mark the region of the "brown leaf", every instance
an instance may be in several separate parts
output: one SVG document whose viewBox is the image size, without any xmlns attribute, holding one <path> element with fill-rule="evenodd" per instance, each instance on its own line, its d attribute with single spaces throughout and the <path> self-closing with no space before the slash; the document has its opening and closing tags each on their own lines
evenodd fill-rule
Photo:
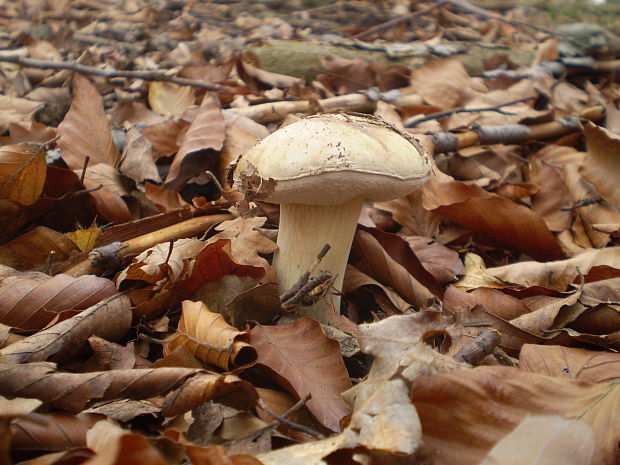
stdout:
<svg viewBox="0 0 620 465">
<path fill-rule="evenodd" d="M 47 167 L 45 159 L 45 153 L 40 147 L 36 147 L 25 145 L 8 145 L 0 148 L 0 199 L 8 199 L 24 206 L 31 205 L 38 199 L 42 192 L 46 177 L 46 171 Z"/>
<path fill-rule="evenodd" d="M 74 277 L 62 274 L 52 277 L 39 273 L 17 274 L 17 275 L 3 279 L 0 285 L 0 323 L 26 330 L 41 330 L 64 310 L 84 310 L 106 298 L 116 293 L 115 285 L 107 279 L 89 275 Z"/>
<path fill-rule="evenodd" d="M 620 407 L 620 385 L 607 383 L 592 384 L 577 380 L 562 379 L 525 372 L 511 367 L 482 367 L 432 375 L 422 375 L 414 380 L 411 392 L 411 398 L 421 419 L 424 434 L 423 441 L 435 454 L 435 464 L 478 464 L 497 442 L 512 430 L 528 415 L 560 415 L 568 419 L 578 418 L 590 425 L 595 432 L 596 448 L 590 464 L 612 464 L 617 462 L 617 445 L 620 438 L 620 418 L 616 413 Z"/>
<path fill-rule="evenodd" d="M 138 465 L 147 463 L 151 465 L 169 465 L 169 463 L 158 449 L 145 437 L 139 434 L 125 433 L 117 436 L 106 442 L 105 447 L 102 447 L 93 458 L 84 462 L 84 465 Z M 99 439 L 103 436 L 98 430 L 96 435 Z M 88 448 L 93 448 L 93 445 Z"/>
<path fill-rule="evenodd" d="M 534 157 L 530 163 L 530 181 L 539 187 L 539 191 L 532 197 L 532 210 L 537 213 L 542 217 L 550 231 L 556 232 L 563 231 L 569 228 L 573 213 L 570 211 L 562 211 L 563 208 L 572 206 L 571 195 L 567 186 L 562 177 L 562 173 L 561 169 L 550 164 L 538 157 Z"/>
<path fill-rule="evenodd" d="M 537 259 L 544 260 L 551 260 L 564 257 L 564 252 L 553 235 L 548 229 L 540 216 L 528 208 L 509 200 L 487 192 L 476 186 L 470 186 L 458 181 L 442 182 L 432 180 L 423 186 L 424 207 L 450 219 L 495 243 L 522 251 Z"/>
<path fill-rule="evenodd" d="M 132 281 L 141 281 L 148 284 L 155 284 L 165 279 L 173 283 L 179 280 L 187 270 L 189 260 L 193 259 L 204 247 L 204 243 L 196 239 L 179 239 L 171 243 L 162 243 L 148 249 L 133 259 L 131 264 L 120 273 L 116 279 L 118 288 L 123 288 L 123 283 L 127 284 Z"/>
<path fill-rule="evenodd" d="M 427 306 L 434 296 L 429 287 L 439 293 L 438 286 L 434 279 L 423 267 L 406 242 L 400 237 L 374 229 L 362 227 L 356 231 L 349 260 L 351 264 L 367 275 L 396 290 L 402 298 L 418 308 Z"/>
<path fill-rule="evenodd" d="M 560 291 L 566 291 L 569 285 L 582 275 L 588 281 L 595 281 L 604 277 L 620 276 L 620 247 L 610 247 L 603 249 L 594 249 L 586 251 L 569 259 L 543 263 L 532 261 L 523 262 L 487 269 L 491 275 L 504 281 L 520 285 L 526 287 L 539 286 Z"/>
<path fill-rule="evenodd" d="M 39 226 L 34 229 L 1 246 L 0 247 L 0 261 L 3 265 L 12 267 L 19 270 L 41 269 L 49 263 L 56 263 L 67 259 L 74 254 L 80 253 L 78 247 L 65 235 L 43 226 Z"/>
<path fill-rule="evenodd" d="M 33 115 L 43 106 L 41 102 L 36 101 L 2 94 L 4 95 L 0 95 L 0 132 L 5 133 L 11 123 L 28 122 L 32 121 Z"/>
<path fill-rule="evenodd" d="M 282 386 L 298 399 L 310 393 L 313 397 L 306 403 L 307 407 L 320 423 L 334 431 L 340 431 L 340 420 L 350 412 L 350 408 L 341 396 L 342 392 L 352 386 L 343 363 L 338 342 L 324 335 L 318 322 L 309 318 L 302 318 L 290 324 L 278 326 L 268 326 L 258 325 L 251 330 L 251 343 L 258 353 L 257 364 L 268 370 Z"/>
<path fill-rule="evenodd" d="M 194 104 L 194 88 L 187 86 L 181 86 L 170 82 L 160 81 L 153 81 L 148 83 L 148 100 L 149 104 L 154 111 L 167 116 L 180 117 L 190 106 Z"/>
<path fill-rule="evenodd" d="M 60 361 L 67 360 L 80 350 L 89 337 L 95 335 L 106 339 L 117 340 L 124 336 L 131 324 L 132 317 L 129 298 L 121 294 L 117 294 L 103 300 L 80 313 L 26 338 L 12 344 L 2 349 L 0 353 L 11 363 L 22 363 L 47 360 Z"/>
<path fill-rule="evenodd" d="M 592 183 L 600 195 L 608 202 L 620 210 L 620 193 L 617 183 L 617 173 L 620 172 L 620 136 L 609 131 L 592 123 L 588 122 L 584 126 L 584 133 L 586 140 L 588 151 L 581 168 L 581 172 L 586 179 Z"/>
<path fill-rule="evenodd" d="M 225 136 L 225 128 L 223 115 L 216 97 L 208 92 L 204 98 L 193 121 L 188 129 L 174 158 L 166 179 L 166 186 L 178 190 L 190 178 L 209 168 L 213 171 L 216 165 L 215 152 L 222 148 Z"/>
<path fill-rule="evenodd" d="M 96 422 L 100 420 L 101 416 L 90 414 L 70 415 L 59 413 L 39 414 L 36 421 L 25 419 L 16 420 L 11 424 L 12 436 L 12 448 L 24 450 L 66 450 L 86 446 L 86 434 L 89 428 Z"/>
<path fill-rule="evenodd" d="M 167 120 L 160 123 L 150 125 L 141 132 L 146 137 L 147 137 L 153 146 L 154 154 L 154 159 L 171 156 L 178 150 L 180 141 L 190 125 L 185 121 Z"/>
<path fill-rule="evenodd" d="M 226 275 L 232 274 L 241 277 L 249 276 L 255 279 L 259 279 L 263 277 L 266 271 L 263 268 L 240 264 L 234 261 L 231 255 L 231 241 L 226 239 L 222 239 L 210 244 L 206 245 L 196 258 L 190 279 L 179 282 L 178 295 L 189 297 L 193 295 L 203 283 L 208 282 L 216 281 Z"/>
<path fill-rule="evenodd" d="M 579 379 L 594 383 L 617 381 L 620 377 L 620 354 L 606 351 L 595 351 L 578 348 L 571 348 L 559 346 L 548 346 L 527 344 L 522 347 L 519 359 L 519 368 L 531 372 L 561 378 Z"/>
<path fill-rule="evenodd" d="M 164 401 L 162 415 L 167 416 L 177 416 L 211 399 L 221 396 L 227 395 L 230 401 L 240 406 L 253 405 L 258 397 L 252 386 L 232 375 L 222 375 L 195 369 L 169 368 L 118 370 L 78 374 L 56 372 L 54 364 L 43 362 L 16 365 L 0 364 L 0 395 L 15 396 L 40 399 L 60 409 L 75 413 L 79 412 L 92 402 L 125 398 L 134 399 L 147 399 L 155 396 L 168 394 Z"/>
<path fill-rule="evenodd" d="M 462 64 L 458 60 L 438 59 L 429 61 L 421 67 L 414 70 L 411 74 L 411 85 L 414 91 L 424 98 L 427 103 L 445 109 L 450 109 L 462 105 L 470 99 L 482 92 L 489 91 L 480 79 L 470 77 Z"/>
<path fill-rule="evenodd" d="M 214 446 L 206 447 L 188 446 L 187 452 L 192 464 L 197 465 L 263 465 L 263 462 L 252 456 L 241 454 L 229 455 L 223 446 Z"/>
<path fill-rule="evenodd" d="M 96 361 L 99 370 L 106 370 L 129 369 L 134 368 L 136 361 L 136 351 L 133 341 L 124 346 L 111 342 L 96 335 L 88 337 L 87 341 L 93 353 L 93 357 Z"/>
<path fill-rule="evenodd" d="M 71 169 L 82 169 L 85 164 L 85 159 L 89 156 L 89 167 L 103 162 L 116 168 L 120 160 L 120 156 L 112 140 L 109 124 L 104 112 L 102 99 L 94 85 L 83 75 L 76 73 L 73 78 L 73 101 L 70 108 L 58 129 L 59 139 L 57 143 L 60 149 L 64 160 Z"/>
<path fill-rule="evenodd" d="M 394 220 L 398 223 L 403 226 L 405 234 L 414 234 L 429 237 L 434 237 L 438 231 L 441 221 L 441 217 L 435 213 L 424 209 L 422 203 L 422 189 L 419 189 L 404 197 L 384 202 L 373 202 L 376 207 L 392 213 Z"/>
<path fill-rule="evenodd" d="M 128 222 L 132 220 L 133 216 L 127 204 L 122 197 L 129 197 L 129 189 L 126 181 L 114 166 L 104 163 L 100 163 L 95 165 L 90 165 L 86 171 L 84 179 L 84 185 L 89 189 L 94 189 L 90 194 L 94 199 L 96 207 L 100 214 L 110 221 L 118 223 Z"/>
<path fill-rule="evenodd" d="M 153 147 L 149 140 L 134 127 L 130 127 L 126 134 L 126 138 L 121 159 L 119 168 L 120 172 L 138 183 L 142 183 L 147 180 L 151 180 L 158 183 L 162 182 L 153 157 Z"/>
<path fill-rule="evenodd" d="M 570 420 L 557 416 L 531 416 L 527 415 L 515 429 L 498 442 L 479 465 L 555 465 L 560 463 L 564 465 L 581 465 L 590 463 L 596 446 L 593 429 L 583 421 L 576 419 Z"/>
<path fill-rule="evenodd" d="M 145 191 L 145 196 L 159 208 L 163 212 L 168 212 L 178 210 L 189 205 L 177 191 L 153 184 L 148 181 L 144 183 Z"/>
<path fill-rule="evenodd" d="M 226 221 L 217 226 L 216 230 L 220 232 L 208 239 L 207 244 L 215 242 L 221 239 L 227 239 L 231 240 L 231 246 L 232 256 L 234 260 L 241 264 L 264 268 L 267 271 L 271 271 L 271 267 L 267 261 L 261 255 L 273 254 L 277 249 L 277 245 L 258 230 L 266 221 L 266 217 L 242 218 L 240 217 L 233 220 Z"/>
<path fill-rule="evenodd" d="M 193 302 L 185 300 L 182 304 L 182 313 L 177 332 L 167 339 L 164 346 L 164 355 L 168 355 L 178 347 L 185 347 L 198 359 L 209 364 L 214 365 L 227 371 L 235 367 L 246 367 L 254 363 L 257 357 L 255 349 L 247 343 L 250 334 L 246 331 L 240 331 L 227 323 L 221 314 L 210 312 L 207 306 L 201 302 Z"/>
<path fill-rule="evenodd" d="M 454 281 L 458 275 L 462 275 L 465 271 L 465 267 L 458 254 L 455 250 L 450 249 L 439 242 L 426 237 L 414 236 L 404 236 L 403 238 L 409 245 L 423 266 L 433 277 L 438 283 L 443 284 Z"/>
</svg>

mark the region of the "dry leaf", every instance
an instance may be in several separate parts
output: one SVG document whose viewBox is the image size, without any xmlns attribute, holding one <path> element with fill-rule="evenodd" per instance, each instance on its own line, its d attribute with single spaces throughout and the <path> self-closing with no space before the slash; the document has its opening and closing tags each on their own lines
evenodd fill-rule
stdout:
<svg viewBox="0 0 620 465">
<path fill-rule="evenodd" d="M 127 182 L 113 165 L 105 163 L 100 163 L 95 165 L 90 165 L 86 171 L 84 179 L 84 185 L 89 189 L 93 189 L 90 194 L 93 198 L 98 212 L 107 219 L 119 223 L 124 223 L 132 220 L 133 216 L 128 206 L 123 197 L 130 197 Z"/>
<path fill-rule="evenodd" d="M 130 327 L 132 318 L 129 298 L 121 294 L 117 294 L 103 300 L 84 311 L 37 333 L 12 344 L 0 350 L 5 359 L 12 363 L 22 363 L 51 360 L 56 361 L 64 361 L 72 357 L 81 349 L 88 338 L 95 335 L 106 339 L 117 340 L 124 336 Z"/>
<path fill-rule="evenodd" d="M 227 323 L 221 314 L 210 312 L 207 306 L 201 302 L 193 302 L 185 300 L 182 304 L 182 313 L 177 331 L 166 340 L 164 347 L 164 355 L 168 355 L 178 347 L 185 347 L 198 359 L 208 364 L 214 365 L 226 371 L 236 367 L 246 367 L 254 363 L 257 357 L 256 352 L 253 347 L 248 344 L 249 336 L 248 331 L 240 331 Z"/>
<path fill-rule="evenodd" d="M 89 158 L 89 167 L 103 162 L 116 168 L 121 159 L 112 139 L 109 124 L 105 115 L 102 100 L 94 85 L 83 75 L 76 73 L 73 78 L 73 100 L 71 106 L 64 119 L 58 128 L 59 139 L 57 143 L 60 148 L 64 160 L 71 169 L 82 169 L 85 165 L 86 156 Z"/>
<path fill-rule="evenodd" d="M 166 179 L 166 186 L 179 191 L 188 179 L 206 170 L 214 171 L 217 163 L 215 155 L 222 148 L 225 137 L 225 128 L 223 115 L 216 97 L 208 92 L 204 98 L 193 121 L 184 136 L 172 163 Z"/>
<path fill-rule="evenodd" d="M 514 430 L 497 443 L 479 465 L 581 465 L 590 463 L 596 446 L 593 429 L 586 423 L 576 419 L 570 420 L 557 416 L 526 416 Z"/>
<path fill-rule="evenodd" d="M 149 104 L 154 111 L 167 116 L 180 117 L 190 106 L 194 104 L 194 89 L 189 86 L 181 86 L 170 82 L 160 81 L 153 81 L 148 83 L 148 100 Z"/>
<path fill-rule="evenodd" d="M 290 324 L 278 326 L 268 326 L 258 325 L 251 330 L 251 343 L 258 353 L 257 364 L 267 370 L 286 389 L 298 399 L 310 393 L 313 397 L 305 404 L 321 424 L 334 431 L 339 431 L 342 418 L 350 413 L 350 408 L 341 396 L 342 392 L 352 386 L 343 363 L 338 342 L 325 336 L 318 321 L 308 318 L 302 318 Z"/>
<path fill-rule="evenodd" d="M 606 351 L 596 351 L 584 349 L 558 346 L 548 346 L 527 344 L 522 347 L 519 360 L 519 367 L 524 370 L 535 373 L 564 378 L 580 379 L 594 383 L 617 381 L 620 376 L 620 354 Z"/>
<path fill-rule="evenodd" d="M 522 251 L 537 259 L 544 260 L 551 260 L 564 257 L 564 253 L 554 236 L 547 228 L 541 217 L 531 210 L 524 206 L 485 191 L 479 187 L 467 185 L 458 181 L 441 182 L 431 179 L 422 189 L 425 208 L 433 211 L 479 234 L 489 241 Z"/>
<path fill-rule="evenodd" d="M 588 122 L 584 127 L 584 133 L 586 140 L 588 151 L 581 168 L 581 172 L 586 179 L 592 183 L 600 195 L 608 202 L 620 210 L 620 193 L 617 183 L 617 174 L 620 170 L 620 136 L 594 124 Z"/>
<path fill-rule="evenodd" d="M 138 183 L 143 183 L 147 180 L 151 180 L 157 183 L 162 182 L 153 157 L 153 147 L 149 140 L 134 127 L 130 127 L 126 134 L 126 138 L 119 167 L 120 172 Z"/>
<path fill-rule="evenodd" d="M 62 274 L 51 277 L 42 273 L 19 274 L 3 279 L 0 285 L 0 322 L 7 325 L 28 330 L 41 330 L 62 312 L 68 310 L 81 311 L 116 293 L 115 285 L 109 280 L 91 275 L 76 277 Z"/>
<path fill-rule="evenodd" d="M 24 206 L 32 205 L 41 195 L 45 181 L 47 168 L 44 151 L 39 147 L 24 145 L 8 145 L 0 148 L 0 199 L 7 199 Z"/>
<path fill-rule="evenodd" d="M 617 459 L 617 445 L 620 438 L 620 418 L 616 413 L 620 408 L 620 385 L 608 383 L 592 384 L 577 380 L 562 379 L 525 372 L 511 367 L 481 367 L 434 375 L 422 375 L 414 380 L 411 395 L 412 400 L 420 417 L 424 434 L 423 441 L 435 454 L 436 465 L 459 463 L 465 465 L 478 464 L 499 440 L 512 430 L 528 415 L 560 415 L 568 419 L 579 418 L 594 429 L 596 443 L 595 452 L 589 464 L 614 464 Z"/>
</svg>

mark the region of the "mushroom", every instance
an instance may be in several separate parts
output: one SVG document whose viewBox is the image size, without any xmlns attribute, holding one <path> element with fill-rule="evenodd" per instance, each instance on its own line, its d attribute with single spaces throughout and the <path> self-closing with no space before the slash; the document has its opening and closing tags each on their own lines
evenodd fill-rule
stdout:
<svg viewBox="0 0 620 465">
<path fill-rule="evenodd" d="M 368 115 L 339 113 L 318 115 L 306 118 L 279 129 L 260 141 L 246 153 L 240 156 L 231 168 L 234 187 L 244 192 L 247 200 L 261 200 L 280 204 L 280 221 L 274 265 L 278 274 L 280 292 L 285 291 L 295 284 L 303 273 L 308 270 L 325 244 L 329 244 L 331 248 L 318 267 L 336 277 L 332 285 L 337 291 L 341 289 L 350 250 L 360 213 L 365 200 L 384 201 L 408 195 L 427 180 L 431 167 L 430 157 L 416 140 L 380 119 Z M 327 323 L 331 306 L 336 313 L 340 314 L 340 295 L 333 293 L 307 309 L 306 315 Z"/>
</svg>

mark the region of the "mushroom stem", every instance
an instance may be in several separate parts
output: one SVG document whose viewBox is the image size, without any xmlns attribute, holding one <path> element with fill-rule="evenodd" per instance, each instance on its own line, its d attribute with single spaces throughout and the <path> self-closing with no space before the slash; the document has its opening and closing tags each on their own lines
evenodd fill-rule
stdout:
<svg viewBox="0 0 620 465">
<path fill-rule="evenodd" d="M 284 292 L 296 283 L 301 275 L 308 270 L 325 244 L 329 244 L 331 248 L 318 266 L 316 271 L 330 271 L 335 277 L 333 285 L 336 293 L 341 291 L 347 262 L 357 223 L 364 201 L 364 197 L 356 197 L 343 204 L 327 206 L 318 205 L 282 204 L 280 211 L 280 224 L 277 243 L 279 248 L 274 258 L 274 264 L 278 274 L 280 292 Z M 326 324 L 332 309 L 336 314 L 340 314 L 340 296 L 330 292 L 327 297 L 311 307 L 304 307 L 303 314 L 314 318 Z"/>
</svg>

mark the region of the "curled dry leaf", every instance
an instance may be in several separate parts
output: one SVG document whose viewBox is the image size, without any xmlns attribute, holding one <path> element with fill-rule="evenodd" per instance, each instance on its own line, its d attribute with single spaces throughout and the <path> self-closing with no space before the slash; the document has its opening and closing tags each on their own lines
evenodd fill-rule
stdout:
<svg viewBox="0 0 620 465">
<path fill-rule="evenodd" d="M 182 313 L 177 332 L 167 338 L 164 347 L 164 355 L 168 355 L 178 347 L 185 347 L 198 359 L 208 364 L 214 365 L 227 371 L 235 367 L 246 367 L 254 363 L 257 358 L 256 350 L 248 343 L 249 335 L 248 331 L 240 331 L 227 323 L 222 314 L 210 312 L 207 306 L 201 302 L 193 302 L 185 300 L 182 304 Z"/>
<path fill-rule="evenodd" d="M 437 213 L 467 228 L 491 242 L 519 250 L 537 259 L 548 260 L 563 258 L 564 254 L 561 247 L 542 219 L 537 213 L 522 205 L 488 192 L 476 186 L 472 186 L 456 181 L 442 182 L 432 179 L 422 187 L 424 207 Z"/>
<path fill-rule="evenodd" d="M 586 423 L 577 419 L 569 420 L 556 415 L 540 416 L 531 416 L 527 415 L 515 429 L 498 442 L 479 465 L 581 465 L 590 463 L 596 446 L 593 429 Z"/>
<path fill-rule="evenodd" d="M 82 169 L 85 165 L 86 156 L 89 158 L 89 166 L 104 163 L 116 167 L 120 161 L 120 156 L 113 142 L 108 121 L 105 114 L 102 99 L 94 85 L 83 75 L 76 73 L 73 78 L 73 100 L 70 108 L 58 128 L 58 134 L 60 138 L 57 142 L 64 160 L 71 169 Z"/>
<path fill-rule="evenodd" d="M 11 123 L 20 122 L 31 122 L 34 114 L 44 105 L 41 102 L 19 97 L 4 95 L 0 95 L 0 129 L 2 133 L 5 133 Z"/>
<path fill-rule="evenodd" d="M 258 353 L 257 364 L 266 369 L 290 393 L 299 399 L 308 394 L 312 395 L 306 406 L 320 423 L 334 431 L 340 431 L 340 420 L 350 413 L 350 408 L 340 394 L 352 386 L 343 362 L 338 342 L 325 336 L 318 321 L 308 318 L 302 318 L 292 323 L 278 326 L 270 326 L 256 325 L 251 332 L 251 343 Z"/>
<path fill-rule="evenodd" d="M 124 399 L 145 399 L 166 394 L 162 410 L 163 416 L 177 416 L 209 400 L 221 397 L 234 405 L 246 407 L 254 405 L 258 397 L 253 387 L 248 383 L 232 375 L 222 375 L 197 369 L 169 368 L 118 370 L 78 374 L 57 372 L 54 364 L 43 362 L 16 365 L 0 364 L 0 395 L 39 399 L 59 409 L 74 413 L 84 410 L 90 403 L 103 400 Z"/>
<path fill-rule="evenodd" d="M 551 346 L 527 344 L 522 347 L 519 359 L 519 368 L 530 372 L 562 378 L 579 379 L 595 383 L 617 381 L 620 377 L 620 354 L 606 351 L 596 351 L 578 348 L 572 348 L 560 346 Z"/>
<path fill-rule="evenodd" d="M 177 153 L 174 158 L 166 179 L 166 186 L 178 190 L 186 181 L 197 173 L 207 170 L 213 171 L 217 164 L 216 153 L 222 148 L 226 134 L 224 120 L 217 98 L 213 94 L 207 93 L 204 98 L 193 121 L 182 140 Z"/>
<path fill-rule="evenodd" d="M 466 290 L 475 289 L 483 287 L 490 288 L 503 288 L 510 287 L 511 285 L 495 277 L 488 272 L 483 259 L 479 256 L 473 253 L 467 253 L 464 258 L 464 263 L 465 269 L 462 277 L 454 285 L 455 287 Z"/>
<path fill-rule="evenodd" d="M 51 277 L 42 273 L 32 273 L 17 275 L 3 279 L 0 285 L 0 323 L 26 330 L 41 330 L 64 310 L 83 310 L 116 293 L 115 285 L 109 280 L 91 275 L 87 275 L 76 278 L 71 276 L 62 274 Z"/>
<path fill-rule="evenodd" d="M 41 148 L 27 145 L 7 145 L 0 148 L 0 199 L 13 201 L 23 206 L 31 205 L 40 197 L 45 183 L 47 166 L 45 159 L 45 153 Z"/>
<path fill-rule="evenodd" d="M 10 363 L 21 363 L 50 360 L 57 361 L 63 361 L 68 359 L 80 350 L 89 337 L 98 336 L 105 339 L 116 340 L 124 336 L 131 324 L 132 316 L 130 300 L 126 295 L 116 294 L 101 301 L 84 311 L 37 333 L 3 348 L 0 352 Z"/>
<path fill-rule="evenodd" d="M 528 415 L 560 415 L 568 419 L 579 418 L 594 429 L 596 445 L 590 464 L 615 464 L 617 459 L 617 445 L 620 438 L 620 418 L 616 413 L 620 408 L 620 385 L 608 383 L 592 384 L 577 380 L 555 378 L 526 372 L 510 367 L 482 367 L 432 375 L 422 375 L 414 380 L 411 392 L 411 398 L 421 419 L 424 443 L 435 453 L 435 461 L 437 465 L 458 463 L 463 465 L 478 464 L 499 440 L 511 431 Z"/>
</svg>

